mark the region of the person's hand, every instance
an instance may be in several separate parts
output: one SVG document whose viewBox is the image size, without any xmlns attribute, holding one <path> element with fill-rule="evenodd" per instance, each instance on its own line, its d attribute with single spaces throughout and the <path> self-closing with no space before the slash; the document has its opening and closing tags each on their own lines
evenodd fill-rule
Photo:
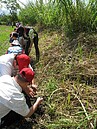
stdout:
<svg viewBox="0 0 97 129">
<path fill-rule="evenodd" d="M 36 102 L 38 105 L 42 103 L 41 102 L 43 101 L 43 98 L 39 97 L 38 97 L 36 101 Z"/>
<path fill-rule="evenodd" d="M 36 95 L 36 91 L 34 91 L 31 87 L 27 87 L 25 90 L 25 92 L 30 98 L 30 96 L 33 97 Z"/>
<path fill-rule="evenodd" d="M 38 86 L 34 84 L 32 84 L 31 87 L 35 93 L 36 91 L 37 93 L 37 90 Z"/>
</svg>

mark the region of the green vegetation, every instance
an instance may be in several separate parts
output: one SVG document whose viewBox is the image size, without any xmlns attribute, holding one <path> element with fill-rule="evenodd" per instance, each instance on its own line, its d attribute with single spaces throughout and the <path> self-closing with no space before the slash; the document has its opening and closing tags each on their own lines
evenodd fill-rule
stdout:
<svg viewBox="0 0 97 129">
<path fill-rule="evenodd" d="M 48 29 L 47 36 L 45 36 L 46 34 L 47 28 L 45 31 L 45 29 L 40 33 L 39 34 L 41 38 L 39 40 L 41 55 L 40 63 L 36 64 L 36 79 L 39 86 L 39 90 L 41 90 L 41 94 L 46 97 L 44 102 L 46 110 L 44 115 L 41 119 L 40 125 L 47 129 L 69 129 L 67 128 L 74 129 L 96 129 L 97 125 L 96 126 L 97 108 L 96 104 L 97 105 L 96 101 L 97 97 L 97 87 L 96 89 L 97 83 L 96 85 L 97 72 L 96 63 L 97 63 L 96 59 L 97 45 L 97 35 L 92 33 L 91 35 L 87 33 L 80 33 L 78 37 L 76 39 L 70 40 L 63 35 L 56 31 L 49 31 Z"/>
<path fill-rule="evenodd" d="M 43 26 L 46 27 L 54 29 L 54 28 L 64 30 L 66 35 L 70 37 L 75 36 L 80 32 L 96 32 L 97 28 L 96 29 L 97 23 L 97 12 L 96 10 L 97 6 L 97 2 L 94 0 L 67 0 L 69 1 L 63 0 L 48 0 L 47 4 L 43 2 L 43 0 L 34 1 L 34 3 L 30 1 L 29 1 L 27 5 L 24 5 L 22 2 L 21 4 L 25 7 L 21 8 L 20 7 L 16 0 L 12 1 L 8 0 L 1 0 L 1 2 L 6 3 L 8 11 L 9 9 L 10 11 L 9 19 L 5 20 L 7 16 L 5 15 L 1 15 L 0 18 L 1 23 L 3 23 L 7 22 L 6 24 L 8 24 L 8 22 L 12 23 L 12 22 L 14 23 L 18 21 L 18 20 L 23 22 L 24 25 L 32 25 L 38 24 L 43 27 Z M 20 10 L 19 14 L 16 15 L 17 10 Z"/>
<path fill-rule="evenodd" d="M 43 26 L 51 28 L 60 28 L 64 30 L 65 32 L 69 37 L 74 36 L 80 32 L 92 32 L 96 31 L 97 21 L 97 14 L 96 16 L 97 11 L 96 10 L 97 6 L 97 2 L 94 0 L 89 0 L 89 2 L 86 0 L 67 0 L 69 1 L 63 0 L 59 0 L 53 1 L 55 0 L 49 0 L 48 3 L 44 4 L 43 1 L 44 0 L 38 0 L 40 1 L 36 1 L 34 4 L 31 2 L 29 2 L 27 6 L 24 7 L 26 8 L 21 9 L 20 14 L 19 12 L 19 17 L 21 21 L 23 21 L 24 24 L 28 24 L 32 25 L 36 23 L 37 23 Z M 29 15 L 30 13 L 30 17 Z"/>
<path fill-rule="evenodd" d="M 9 26 L 0 26 L 0 45 L 1 43 L 0 48 L 0 55 L 5 54 L 7 49 L 9 46 L 9 36 L 10 34 L 13 30 L 13 28 Z"/>
<path fill-rule="evenodd" d="M 69 40 L 63 33 L 59 35 L 59 31 L 46 29 L 45 28 L 40 32 L 39 33 L 39 46 L 41 55 L 40 60 L 35 66 L 36 75 L 35 78 L 36 82 L 39 86 L 39 90 L 38 95 L 43 96 L 44 100 L 42 108 L 44 109 L 44 112 L 42 116 L 37 114 L 36 118 L 34 119 L 36 120 L 38 124 L 32 124 L 33 128 L 37 128 L 38 129 L 42 128 L 47 129 L 69 129 L 67 128 L 74 129 L 96 129 L 97 125 L 96 123 L 97 113 L 97 90 L 96 86 L 97 86 L 96 82 L 97 76 L 97 60 L 96 62 L 97 54 L 96 56 L 97 50 L 97 38 L 96 34 L 80 33 L 78 37 L 77 38 L 73 40 Z M 0 26 L 1 30 L 2 36 L 0 36 L 0 43 L 1 41 L 3 47 L 1 48 L 0 46 L 0 51 L 3 55 L 8 47 L 4 44 L 8 43 L 9 35 L 13 28 L 9 26 Z M 32 47 L 32 50 L 30 54 L 34 59 L 34 55 L 35 57 L 34 47 Z M 37 26 L 35 26 L 36 28 L 37 30 Z"/>
<path fill-rule="evenodd" d="M 97 30 L 96 25 L 97 27 L 97 14 L 96 16 L 97 2 L 94 0 L 89 0 L 89 2 L 82 0 L 75 0 L 75 3 L 70 0 L 55 0 L 57 1 L 50 0 L 45 5 L 42 0 L 39 0 L 34 3 L 30 2 L 24 7 L 26 8 L 21 8 L 18 18 L 25 25 L 27 24 L 33 26 L 37 31 L 39 35 L 40 60 L 36 65 L 35 63 L 35 67 L 36 77 L 35 75 L 36 82 L 39 87 L 38 95 L 43 96 L 44 100 L 42 108 L 44 109 L 44 114 L 41 116 L 37 115 L 36 120 L 38 124 L 33 123 L 32 127 L 36 129 L 42 129 L 40 128 L 47 129 L 96 129 L 97 127 L 97 67 L 97 33 L 96 35 Z M 0 54 L 4 54 L 8 45 L 9 35 L 13 28 L 9 26 L 1 26 L 0 29 L 1 33 L 0 34 L 0 43 L 1 41 Z M 33 46 L 30 55 L 34 60 L 35 54 L 34 47 Z"/>
</svg>

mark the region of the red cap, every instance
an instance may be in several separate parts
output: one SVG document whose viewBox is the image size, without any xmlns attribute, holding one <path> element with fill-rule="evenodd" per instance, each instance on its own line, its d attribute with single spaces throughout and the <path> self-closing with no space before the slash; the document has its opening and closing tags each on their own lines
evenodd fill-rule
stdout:
<svg viewBox="0 0 97 129">
<path fill-rule="evenodd" d="M 22 75 L 22 76 L 26 81 L 31 83 L 34 77 L 35 73 L 35 72 L 31 70 L 33 69 L 28 68 L 24 68 L 20 71 L 20 75 Z"/>
<path fill-rule="evenodd" d="M 20 71 L 24 68 L 27 68 L 29 66 L 30 62 L 30 57 L 25 54 L 20 54 L 19 56 L 18 54 L 16 58 L 17 60 L 19 68 L 19 72 Z"/>
</svg>

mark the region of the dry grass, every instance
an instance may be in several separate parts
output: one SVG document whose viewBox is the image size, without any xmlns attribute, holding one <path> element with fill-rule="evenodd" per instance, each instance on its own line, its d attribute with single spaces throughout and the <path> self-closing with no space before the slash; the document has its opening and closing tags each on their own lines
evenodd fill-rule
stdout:
<svg viewBox="0 0 97 129">
<path fill-rule="evenodd" d="M 35 66 L 36 77 L 35 75 L 36 84 L 38 84 L 38 96 L 42 96 L 44 97 L 44 101 L 42 105 L 41 106 L 41 110 L 38 111 L 38 113 L 34 113 L 35 117 L 32 122 L 28 123 L 24 122 L 23 126 L 17 125 L 13 126 L 12 129 L 17 128 L 17 129 L 21 129 L 26 127 L 26 129 L 81 129 L 95 129 L 97 128 L 96 124 L 97 112 L 97 82 L 96 84 L 97 76 L 97 60 L 96 62 L 97 57 L 96 52 L 97 54 L 97 35 L 95 34 L 89 35 L 91 34 L 86 34 L 82 33 L 78 35 L 79 36 L 71 41 L 67 38 L 66 38 L 64 34 L 57 31 L 53 31 L 45 29 L 43 30 L 42 28 L 42 31 L 39 31 L 39 41 L 40 55 L 40 60 Z M 35 56 L 34 47 L 33 47 L 30 55 L 34 58 Z M 28 126 L 30 123 L 30 127 Z"/>
<path fill-rule="evenodd" d="M 96 59 L 97 57 L 96 53 L 97 39 L 96 41 L 97 36 L 95 34 L 91 35 L 87 34 L 80 34 L 75 40 L 71 41 L 70 41 L 64 36 L 56 32 L 47 33 L 47 36 L 44 30 L 40 35 L 40 39 L 41 39 L 39 43 L 40 45 L 41 57 L 40 61 L 36 66 L 36 81 L 39 86 L 39 94 L 45 96 L 46 100 L 44 100 L 46 110 L 44 116 L 40 119 L 39 123 L 43 126 L 48 129 L 61 129 L 65 128 L 76 129 L 76 128 L 83 129 L 91 129 L 96 127 L 97 106 L 97 90 L 96 86 L 97 86 L 96 82 L 97 78 L 97 63 Z M 52 86 L 56 88 L 52 90 Z"/>
</svg>

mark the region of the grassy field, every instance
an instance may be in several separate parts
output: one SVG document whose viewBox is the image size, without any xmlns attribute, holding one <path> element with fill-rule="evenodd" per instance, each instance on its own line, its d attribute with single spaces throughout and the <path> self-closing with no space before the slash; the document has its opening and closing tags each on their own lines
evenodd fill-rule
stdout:
<svg viewBox="0 0 97 129">
<path fill-rule="evenodd" d="M 10 26 L 0 26 L 0 45 L 1 43 L 0 48 L 0 55 L 5 54 L 7 49 L 9 46 L 9 36 L 10 34 L 13 30 L 14 29 Z"/>
<path fill-rule="evenodd" d="M 43 96 L 44 100 L 42 106 L 41 104 L 41 109 L 38 114 L 34 114 L 37 116 L 34 119 L 35 123 L 32 123 L 32 129 L 97 129 L 97 124 L 96 120 L 97 116 L 97 35 L 95 34 L 89 34 L 81 33 L 77 38 L 70 41 L 69 40 L 63 33 L 59 33 L 58 31 L 54 31 L 45 29 L 41 31 L 39 31 L 39 39 L 40 57 L 40 61 L 36 64 L 35 65 L 35 79 L 36 83 L 38 86 L 38 93 L 36 97 L 39 96 Z M 14 29 L 8 26 L 1 26 L 0 41 L 2 43 L 3 49 L 5 51 L 1 51 L 2 49 L 0 46 L 0 53 L 3 54 L 6 50 L 8 42 L 10 32 Z M 34 53 L 34 49 L 33 48 L 30 54 L 33 58 Z M 26 129 L 30 129 L 28 128 L 26 127 Z"/>
</svg>

